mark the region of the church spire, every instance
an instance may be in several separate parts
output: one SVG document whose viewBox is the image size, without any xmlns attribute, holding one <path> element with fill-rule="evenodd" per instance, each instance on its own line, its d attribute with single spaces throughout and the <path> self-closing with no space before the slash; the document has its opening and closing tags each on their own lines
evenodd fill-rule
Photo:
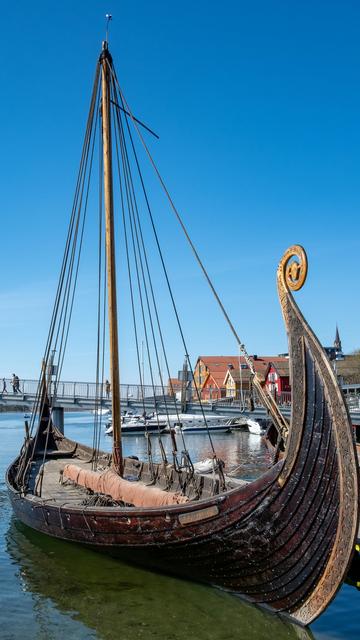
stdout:
<svg viewBox="0 0 360 640">
<path fill-rule="evenodd" d="M 342 352 L 342 348 L 341 341 L 339 333 L 338 327 L 336 324 L 336 333 L 335 335 L 334 346 L 337 352 Z"/>
</svg>

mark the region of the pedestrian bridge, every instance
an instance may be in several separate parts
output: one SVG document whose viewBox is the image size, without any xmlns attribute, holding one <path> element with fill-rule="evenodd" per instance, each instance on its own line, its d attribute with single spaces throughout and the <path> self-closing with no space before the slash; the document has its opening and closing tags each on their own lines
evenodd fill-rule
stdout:
<svg viewBox="0 0 360 640">
<path fill-rule="evenodd" d="M 111 392 L 107 394 L 105 384 L 98 384 L 91 382 L 63 381 L 65 382 L 58 382 L 55 390 L 55 382 L 51 382 L 50 392 L 52 397 L 56 397 L 56 404 L 65 408 L 93 408 L 97 399 L 101 396 L 101 405 L 105 407 L 111 407 Z M 38 385 L 38 380 L 25 379 L 20 380 L 19 389 L 14 389 L 11 383 L 11 379 L 5 379 L 5 389 L 3 383 L 0 389 L 0 404 L 4 405 L 25 404 L 31 405 L 36 396 Z M 162 388 L 158 387 L 134 385 L 127 385 L 121 384 L 120 389 L 121 400 L 124 402 L 144 404 L 143 402 L 154 404 L 154 399 L 163 398 Z"/>
<path fill-rule="evenodd" d="M 111 408 L 111 392 L 107 396 L 105 386 L 90 382 L 64 381 L 57 384 L 56 395 L 53 381 L 51 385 L 51 394 L 55 399 L 54 405 L 70 410 L 89 410 L 94 409 L 96 399 L 101 395 L 101 406 L 105 408 Z M 120 391 L 121 404 L 123 409 L 141 412 L 150 412 L 154 410 L 172 412 L 176 405 L 179 411 L 181 404 L 179 398 L 164 391 L 161 386 L 126 384 L 120 384 Z M 227 397 L 208 399 L 201 404 L 189 396 L 186 406 L 188 413 L 199 413 L 203 410 L 207 413 L 220 413 L 224 415 L 234 416 L 240 413 L 250 415 L 254 418 L 266 417 L 266 412 L 255 396 L 255 408 L 253 412 L 249 412 L 249 398 L 245 391 L 242 399 Z M 36 396 L 38 381 L 26 379 L 20 380 L 19 391 L 14 391 L 11 385 L 11 379 L 5 379 L 6 391 L 0 386 L 0 404 L 6 412 L 6 407 L 12 408 L 16 406 L 26 407 L 30 410 Z M 360 424 L 360 396 L 348 396 L 347 400 L 353 424 Z M 290 417 L 291 409 L 291 394 L 286 393 L 276 399 L 282 412 L 286 417 Z"/>
</svg>

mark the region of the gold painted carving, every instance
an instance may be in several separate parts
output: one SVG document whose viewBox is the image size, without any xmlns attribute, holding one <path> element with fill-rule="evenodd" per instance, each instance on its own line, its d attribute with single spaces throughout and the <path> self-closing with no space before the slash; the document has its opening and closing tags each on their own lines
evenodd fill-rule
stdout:
<svg viewBox="0 0 360 640">
<path fill-rule="evenodd" d="M 306 280 L 308 264 L 306 253 L 303 247 L 299 245 L 292 245 L 285 253 L 280 262 L 279 266 L 278 273 L 286 289 L 296 291 L 302 287 Z"/>
</svg>

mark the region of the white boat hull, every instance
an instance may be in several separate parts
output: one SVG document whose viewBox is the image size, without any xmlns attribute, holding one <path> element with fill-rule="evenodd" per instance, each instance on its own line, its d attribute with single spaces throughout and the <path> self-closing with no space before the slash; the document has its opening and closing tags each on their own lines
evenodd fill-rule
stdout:
<svg viewBox="0 0 360 640">
<path fill-rule="evenodd" d="M 248 420 L 247 424 L 249 432 L 252 434 L 257 435 L 262 435 L 266 432 L 263 428 L 257 421 L 253 420 Z"/>
</svg>

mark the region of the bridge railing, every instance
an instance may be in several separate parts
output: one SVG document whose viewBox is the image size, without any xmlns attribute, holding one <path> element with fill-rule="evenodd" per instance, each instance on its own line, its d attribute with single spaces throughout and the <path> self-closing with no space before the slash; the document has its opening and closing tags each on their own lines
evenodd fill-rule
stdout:
<svg viewBox="0 0 360 640">
<path fill-rule="evenodd" d="M 80 400 L 93 400 L 100 395 L 105 399 L 111 399 L 111 389 L 107 393 L 107 386 L 104 382 L 101 389 L 93 382 L 69 381 L 59 381 L 56 390 L 52 381 L 51 386 L 51 396 L 56 395 L 61 400 L 75 401 Z M 241 395 L 238 391 L 233 396 L 227 395 L 228 389 L 208 389 L 201 399 L 205 405 L 228 406 L 243 408 L 250 408 L 251 401 L 250 392 L 245 389 Z M 160 386 L 129 384 L 120 384 L 120 396 L 123 401 L 135 402 L 148 401 L 154 402 L 154 397 L 160 403 L 164 395 L 164 389 Z M 20 379 L 18 387 L 14 387 L 12 378 L 0 378 L 0 399 L 31 398 L 35 396 L 39 380 L 29 379 Z M 346 398 L 350 411 L 360 411 L 360 394 L 347 394 Z M 284 392 L 275 396 L 277 404 L 284 407 L 291 405 L 291 392 Z M 256 408 L 262 406 L 255 389 L 251 397 Z M 189 401 L 196 403 L 196 397 L 187 397 Z M 169 389 L 165 389 L 165 395 L 169 399 Z"/>
<path fill-rule="evenodd" d="M 28 380 L 30 379 L 19 380 L 18 386 L 13 382 L 12 378 L 0 378 L 0 394 L 5 396 L 10 395 L 16 396 L 17 395 L 35 395 L 37 388 L 38 384 L 38 380 Z"/>
<path fill-rule="evenodd" d="M 254 388 L 252 395 L 248 390 L 244 390 L 241 394 L 237 391 L 234 395 L 226 395 L 227 390 L 225 388 L 215 389 L 212 393 L 207 391 L 200 400 L 204 403 L 216 404 L 218 406 L 250 406 L 251 400 L 254 402 L 255 407 L 262 406 L 262 403 L 255 389 Z M 273 396 L 278 405 L 283 406 L 291 405 L 291 392 L 283 392 L 274 396 Z M 196 397 L 192 399 L 196 403 Z"/>
<path fill-rule="evenodd" d="M 51 394 L 64 399 L 75 399 L 79 398 L 93 400 L 100 395 L 104 398 L 111 398 L 111 387 L 108 392 L 106 383 L 98 385 L 92 382 L 68 381 L 59 381 L 55 390 L 54 382 L 51 383 Z M 161 398 L 164 393 L 163 388 L 159 385 L 154 386 L 150 385 L 124 384 L 120 384 L 120 395 L 122 400 L 134 400 L 139 401 L 157 397 Z M 38 380 L 20 379 L 18 386 L 14 386 L 12 378 L 2 378 L 0 381 L 0 396 L 5 397 L 12 397 L 35 396 L 38 385 Z"/>
<path fill-rule="evenodd" d="M 345 397 L 350 411 L 360 411 L 360 395 L 358 394 L 346 394 Z"/>
</svg>

